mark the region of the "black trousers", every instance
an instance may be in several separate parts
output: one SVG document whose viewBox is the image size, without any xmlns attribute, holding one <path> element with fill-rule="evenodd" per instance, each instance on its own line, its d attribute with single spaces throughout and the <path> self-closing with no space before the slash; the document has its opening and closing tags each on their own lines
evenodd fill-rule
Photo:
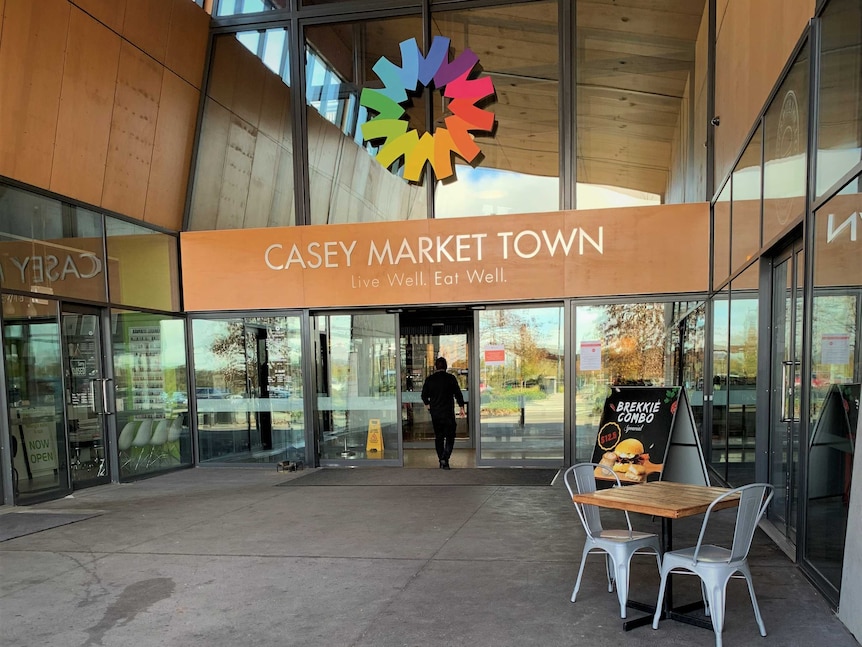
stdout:
<svg viewBox="0 0 862 647">
<path fill-rule="evenodd" d="M 454 416 L 448 416 L 434 417 L 432 414 L 432 423 L 435 435 L 435 448 L 439 461 L 448 461 L 453 451 L 457 424 Z"/>
</svg>

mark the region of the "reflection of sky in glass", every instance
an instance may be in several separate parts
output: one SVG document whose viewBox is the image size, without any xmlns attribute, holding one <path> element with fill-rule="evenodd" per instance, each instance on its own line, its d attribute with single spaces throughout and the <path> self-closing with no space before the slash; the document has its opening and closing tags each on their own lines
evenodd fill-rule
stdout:
<svg viewBox="0 0 862 647">
<path fill-rule="evenodd" d="M 284 71 L 284 77 L 289 78 L 289 74 L 286 73 L 289 68 L 289 56 L 283 56 L 286 44 L 286 30 L 282 29 L 274 29 L 266 31 L 265 42 L 263 57 L 263 61 L 268 68 L 281 76 Z M 284 58 L 284 70 L 282 70 L 282 58 Z"/>
<path fill-rule="evenodd" d="M 251 52 L 256 55 L 260 34 L 255 31 L 253 32 L 243 32 L 237 34 L 237 39 Z"/>
<path fill-rule="evenodd" d="M 491 310 L 482 311 L 480 316 L 481 344 L 505 344 L 522 324 L 526 324 L 530 330 L 534 341 L 538 346 L 551 351 L 562 351 L 563 312 L 561 307 L 549 307 L 547 308 L 533 308 L 509 309 L 505 311 L 509 326 L 505 330 L 501 329 L 497 311 Z"/>
<path fill-rule="evenodd" d="M 735 345 L 740 344 L 749 339 L 752 332 L 756 333 L 758 318 L 758 308 L 759 302 L 757 298 L 753 298 L 739 299 L 735 294 L 731 305 L 732 311 L 732 317 L 730 333 L 731 344 Z"/>
<path fill-rule="evenodd" d="M 456 165 L 455 180 L 437 184 L 436 193 L 435 217 L 441 218 L 555 211 L 559 209 L 559 178 L 536 176 L 497 169 Z M 652 194 L 613 187 L 577 183 L 577 209 L 595 209 L 660 204 L 660 196 Z"/>
<path fill-rule="evenodd" d="M 581 342 L 588 340 L 601 340 L 598 324 L 603 317 L 603 311 L 601 307 L 597 306 L 584 306 L 576 308 L 576 344 L 578 352 Z"/>
<path fill-rule="evenodd" d="M 553 211 L 559 209 L 559 179 L 515 173 L 506 171 L 457 165 L 455 171 L 456 181 L 444 183 L 438 183 L 435 196 L 435 217 L 439 218 Z"/>
</svg>

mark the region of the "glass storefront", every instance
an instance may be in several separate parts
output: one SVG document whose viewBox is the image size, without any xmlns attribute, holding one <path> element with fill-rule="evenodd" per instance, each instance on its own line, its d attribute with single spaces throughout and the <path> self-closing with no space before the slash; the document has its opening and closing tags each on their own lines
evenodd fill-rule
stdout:
<svg viewBox="0 0 862 647">
<path fill-rule="evenodd" d="M 188 409 L 188 391 L 186 361 L 185 322 L 183 318 L 114 309 L 111 315 L 111 333 L 114 361 L 114 375 L 120 476 L 126 478 L 192 463 L 192 450 Z"/>
<path fill-rule="evenodd" d="M 564 461 L 564 418 L 566 395 L 564 372 L 565 366 L 564 341 L 564 308 L 560 304 L 548 307 L 487 309 L 479 312 L 479 386 L 480 396 L 479 463 L 516 462 L 520 464 L 549 460 L 558 465 Z"/>
<path fill-rule="evenodd" d="M 69 491 L 69 461 L 65 430 L 61 330 L 57 302 L 3 294 L 3 328 L 5 371 L 8 394 L 8 409 L 7 416 L 12 459 L 14 496 L 17 502 L 24 504 L 50 497 L 61 496 Z"/>
<path fill-rule="evenodd" d="M 661 303 L 647 302 L 576 306 L 575 311 L 575 347 L 578 357 L 576 366 L 575 439 L 575 461 L 591 461 L 604 402 L 611 386 L 675 386 L 681 377 L 673 374 L 673 351 L 679 347 L 678 328 L 672 325 L 674 302 Z"/>
<path fill-rule="evenodd" d="M 4 358 L 8 412 L 8 445 L 12 459 L 13 501 L 24 504 L 57 497 L 76 489 L 192 463 L 189 423 L 173 424 L 167 389 L 178 392 L 186 390 L 184 320 L 176 316 L 107 310 L 110 303 L 179 310 L 179 280 L 177 237 L 19 188 L 1 185 L 0 190 L 0 280 L 2 286 Z"/>
<path fill-rule="evenodd" d="M 349 460 L 398 460 L 401 449 L 398 426 L 398 337 L 395 314 L 320 314 L 312 317 L 312 339 L 317 362 L 315 379 L 316 385 L 315 406 L 318 450 L 321 463 Z"/>
<path fill-rule="evenodd" d="M 301 319 L 296 316 L 283 316 L 193 320 L 194 392 L 188 396 L 194 399 L 197 418 L 198 446 L 201 462 L 242 463 L 275 463 L 283 461 L 305 461 L 306 446 L 301 365 Z"/>
<path fill-rule="evenodd" d="M 811 382 L 807 422 L 809 443 L 806 560 L 835 591 L 840 590 L 845 539 L 850 502 L 850 489 L 859 420 L 862 372 L 862 265 L 859 261 L 861 240 L 856 234 L 862 207 L 861 177 L 857 177 L 813 214 L 815 222 L 811 362 Z M 830 532 L 821 532 L 828 525 Z"/>
</svg>

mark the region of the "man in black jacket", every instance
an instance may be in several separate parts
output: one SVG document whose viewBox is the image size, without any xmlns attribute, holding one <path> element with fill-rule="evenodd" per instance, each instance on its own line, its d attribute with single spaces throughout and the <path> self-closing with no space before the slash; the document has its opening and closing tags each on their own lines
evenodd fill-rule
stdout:
<svg viewBox="0 0 862 647">
<path fill-rule="evenodd" d="M 461 417 L 465 416 L 465 402 L 459 385 L 455 376 L 447 372 L 447 362 L 445 358 L 439 356 L 435 362 L 435 372 L 428 376 L 424 382 L 421 394 L 421 398 L 430 413 L 435 436 L 435 446 L 441 469 L 450 469 L 449 459 L 453 450 L 456 431 L 456 420 L 454 412 L 454 402 L 458 402 Z"/>
</svg>

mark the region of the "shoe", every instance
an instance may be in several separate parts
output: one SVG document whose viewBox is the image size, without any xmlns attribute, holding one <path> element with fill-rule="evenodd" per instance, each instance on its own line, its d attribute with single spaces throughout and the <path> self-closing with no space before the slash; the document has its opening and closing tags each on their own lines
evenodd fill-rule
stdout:
<svg viewBox="0 0 862 647">
<path fill-rule="evenodd" d="M 441 467 L 446 470 L 451 470 L 448 460 L 443 460 L 445 461 L 441 461 Z"/>
</svg>

